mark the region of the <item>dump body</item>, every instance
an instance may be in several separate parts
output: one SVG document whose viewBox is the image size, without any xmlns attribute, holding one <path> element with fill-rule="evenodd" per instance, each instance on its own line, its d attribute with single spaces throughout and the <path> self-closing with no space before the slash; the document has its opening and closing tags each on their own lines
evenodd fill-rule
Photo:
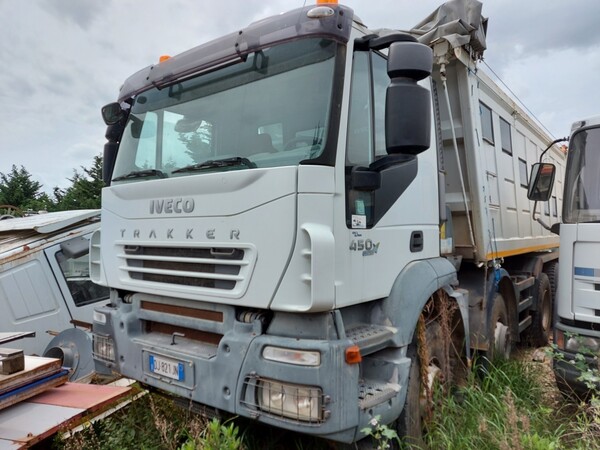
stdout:
<svg viewBox="0 0 600 450">
<path fill-rule="evenodd" d="M 95 310 L 94 349 L 97 364 L 171 393 L 203 411 L 219 410 L 276 426 L 343 442 L 357 441 L 374 415 L 387 424 L 396 423 L 408 403 L 414 406 L 408 373 L 415 367 L 416 324 L 436 298 L 447 302 L 458 343 L 486 351 L 520 342 L 522 333 L 538 322 L 540 282 L 546 266 L 557 260 L 557 239 L 533 223 L 519 170 L 536 160 L 549 138 L 476 67 L 485 34 L 479 2 L 464 1 L 480 13 L 469 19 L 480 35 L 468 30 L 442 47 L 430 44 L 421 29 L 408 33 L 367 29 L 349 8 L 337 5 L 309 6 L 267 19 L 136 73 L 123 84 L 118 103 L 109 106 L 105 167 L 110 185 L 103 190 L 102 229 L 91 237 L 91 279 L 111 288 L 110 303 Z M 463 23 L 460 11 L 450 4 L 449 24 Z M 503 300 L 507 314 L 499 318 L 490 313 Z M 482 104 L 489 108 L 489 123 L 482 121 Z M 565 155 L 551 151 L 560 166 Z M 483 141 L 489 127 L 497 136 Z"/>
</svg>

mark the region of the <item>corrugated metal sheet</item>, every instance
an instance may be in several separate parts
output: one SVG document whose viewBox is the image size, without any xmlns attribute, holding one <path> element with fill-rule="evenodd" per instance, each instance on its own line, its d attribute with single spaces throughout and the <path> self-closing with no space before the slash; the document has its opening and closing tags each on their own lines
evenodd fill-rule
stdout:
<svg viewBox="0 0 600 450">
<path fill-rule="evenodd" d="M 20 248 L 25 250 L 39 246 L 35 243 L 43 243 L 49 234 L 64 230 L 80 222 L 95 220 L 99 220 L 100 216 L 100 210 L 75 210 L 42 214 L 20 218 L 8 219 L 0 221 L 0 260 L 4 257 L 4 253 Z"/>
<path fill-rule="evenodd" d="M 9 219 L 0 221 L 0 233 L 18 230 L 32 230 L 42 234 L 46 233 L 50 233 L 67 227 L 78 222 L 82 221 L 100 214 L 100 210 L 73 210 L 33 215 L 28 217 Z"/>
</svg>

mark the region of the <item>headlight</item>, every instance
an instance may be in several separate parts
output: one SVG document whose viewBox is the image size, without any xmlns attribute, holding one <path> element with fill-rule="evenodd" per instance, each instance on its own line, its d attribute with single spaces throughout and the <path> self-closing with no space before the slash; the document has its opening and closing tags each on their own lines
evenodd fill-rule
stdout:
<svg viewBox="0 0 600 450">
<path fill-rule="evenodd" d="M 115 360 L 114 344 L 111 338 L 107 336 L 97 334 L 93 334 L 93 357 L 100 360 L 114 362 Z"/>
<path fill-rule="evenodd" d="M 260 409 L 275 415 L 308 422 L 321 422 L 323 419 L 322 406 L 322 394 L 321 389 L 314 387 L 283 383 L 272 380 L 264 379 L 258 380 L 258 397 Z"/>
<path fill-rule="evenodd" d="M 263 350 L 263 358 L 269 360 L 303 366 L 320 366 L 320 352 L 316 351 L 309 351 L 292 349 L 269 346 L 266 346 Z"/>
</svg>

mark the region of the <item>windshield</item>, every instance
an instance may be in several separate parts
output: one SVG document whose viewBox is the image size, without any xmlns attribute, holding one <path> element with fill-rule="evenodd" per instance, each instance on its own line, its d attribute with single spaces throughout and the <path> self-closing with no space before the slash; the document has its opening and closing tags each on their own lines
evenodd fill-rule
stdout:
<svg viewBox="0 0 600 450">
<path fill-rule="evenodd" d="M 331 107 L 335 59 L 337 43 L 322 39 L 305 39 L 272 47 L 248 55 L 245 61 L 160 89 L 151 89 L 136 97 L 122 138 L 113 174 L 113 182 L 126 182 L 191 175 L 204 171 L 209 172 L 295 165 L 303 161 L 317 158 L 323 153 Z"/>
<path fill-rule="evenodd" d="M 564 223 L 591 222 L 600 222 L 600 128 L 591 128 L 575 133 L 570 142 L 565 181 L 565 192 L 563 218 Z"/>
</svg>

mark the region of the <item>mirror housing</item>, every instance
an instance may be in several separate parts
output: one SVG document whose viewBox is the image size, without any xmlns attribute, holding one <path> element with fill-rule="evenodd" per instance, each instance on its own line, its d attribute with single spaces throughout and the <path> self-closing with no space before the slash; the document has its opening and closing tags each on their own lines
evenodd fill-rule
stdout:
<svg viewBox="0 0 600 450">
<path fill-rule="evenodd" d="M 381 175 L 379 172 L 371 170 L 365 167 L 353 167 L 351 174 L 351 185 L 352 189 L 360 191 L 366 191 L 370 192 L 379 189 L 381 186 Z"/>
<path fill-rule="evenodd" d="M 104 106 L 101 110 L 102 117 L 106 125 L 112 125 L 118 123 L 121 119 L 125 117 L 125 113 L 118 102 L 114 102 L 108 104 Z"/>
<path fill-rule="evenodd" d="M 103 159 L 102 176 L 105 186 L 109 186 L 111 183 L 112 176 L 116 160 L 118 149 L 119 144 L 116 142 L 108 142 L 104 144 Z"/>
<path fill-rule="evenodd" d="M 79 236 L 63 242 L 60 244 L 60 248 L 63 253 L 67 258 L 71 258 L 75 259 L 80 257 L 89 253 L 89 240 L 83 236 Z"/>
<path fill-rule="evenodd" d="M 390 44 L 387 69 L 391 82 L 387 89 L 385 121 L 386 147 L 388 154 L 405 154 L 416 155 L 430 148 L 431 130 L 431 98 L 429 90 L 417 84 L 417 82 L 431 75 L 433 63 L 433 51 L 425 45 L 417 42 L 401 41 Z"/>
<path fill-rule="evenodd" d="M 555 165 L 550 163 L 535 163 L 532 167 L 530 180 L 528 188 L 527 196 L 529 200 L 544 202 L 549 200 L 551 196 L 556 170 Z"/>
</svg>

